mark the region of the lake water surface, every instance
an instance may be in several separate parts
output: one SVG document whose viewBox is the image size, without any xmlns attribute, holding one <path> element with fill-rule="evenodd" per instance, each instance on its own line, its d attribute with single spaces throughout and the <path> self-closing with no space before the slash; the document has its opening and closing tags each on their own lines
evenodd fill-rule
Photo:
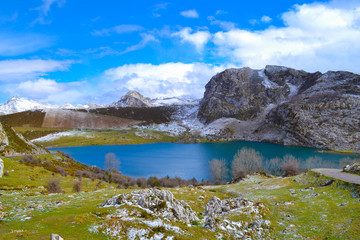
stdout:
<svg viewBox="0 0 360 240">
<path fill-rule="evenodd" d="M 173 177 L 177 176 L 186 179 L 194 177 L 198 180 L 205 179 L 210 179 L 209 168 L 209 161 L 215 158 L 219 159 L 224 158 L 230 163 L 237 151 L 243 147 L 248 147 L 260 152 L 265 158 L 269 159 L 277 157 L 281 158 L 289 153 L 304 162 L 309 157 L 317 156 L 327 161 L 335 164 L 336 168 L 339 160 L 347 157 L 354 158 L 358 158 L 358 155 L 330 153 L 325 153 L 321 152 L 317 149 L 285 146 L 266 143 L 235 141 L 236 142 L 216 143 L 182 144 L 178 143 L 163 143 L 132 145 L 117 145 L 53 148 L 48 150 L 59 150 L 71 155 L 74 159 L 80 162 L 91 166 L 95 165 L 103 168 L 106 153 L 115 153 L 120 160 L 120 170 L 125 176 L 142 177 L 156 176 L 160 177 L 167 176 Z"/>
</svg>

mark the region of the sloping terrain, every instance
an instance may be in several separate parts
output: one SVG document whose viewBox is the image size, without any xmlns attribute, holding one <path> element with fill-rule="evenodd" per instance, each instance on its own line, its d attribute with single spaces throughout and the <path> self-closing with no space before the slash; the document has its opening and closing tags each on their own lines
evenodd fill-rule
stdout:
<svg viewBox="0 0 360 240">
<path fill-rule="evenodd" d="M 73 111 L 65 110 L 51 110 L 47 111 L 43 122 L 41 126 L 43 128 L 50 128 L 73 129 L 102 129 L 120 127 L 128 127 L 140 123 L 140 121 L 136 121 L 128 119 L 117 117 L 111 116 L 107 116 L 84 112 Z"/>
<path fill-rule="evenodd" d="M 21 135 L 17 133 L 9 126 L 0 122 L 0 156 L 13 156 L 17 155 L 34 154 L 43 154 L 48 152 L 48 151 L 28 141 Z"/>
<path fill-rule="evenodd" d="M 137 186 L 126 189 L 117 189 L 115 184 L 92 180 L 86 177 L 82 177 L 82 190 L 74 193 L 73 186 L 79 179 L 71 175 L 63 176 L 55 171 L 44 168 L 45 164 L 31 165 L 19 162 L 20 158 L 4 158 L 5 170 L 9 172 L 0 179 L 0 233 L 1 239 L 49 239 L 50 234 L 55 233 L 68 240 L 95 239 L 214 239 L 240 239 L 245 236 L 249 239 L 357 239 L 360 233 L 359 204 L 359 189 L 340 181 L 333 181 L 329 184 L 331 179 L 312 172 L 289 178 L 271 178 L 260 175 L 250 175 L 239 183 L 219 186 L 209 186 L 150 189 L 141 190 Z M 53 164 L 59 164 L 70 173 L 72 167 L 86 170 L 86 166 L 72 162 L 60 155 L 47 155 L 39 156 L 43 163 L 47 161 Z M 49 193 L 45 188 L 49 179 L 57 179 L 64 193 Z"/>
</svg>

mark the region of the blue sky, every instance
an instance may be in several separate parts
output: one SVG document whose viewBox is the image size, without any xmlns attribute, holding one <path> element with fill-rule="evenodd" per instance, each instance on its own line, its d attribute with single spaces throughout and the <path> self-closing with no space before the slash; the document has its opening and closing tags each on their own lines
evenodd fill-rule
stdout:
<svg viewBox="0 0 360 240">
<path fill-rule="evenodd" d="M 360 2 L 348 0 L 320 1 L 291 1 L 287 0 L 271 1 L 256 0 L 252 1 L 233 0 L 211 1 L 138 1 L 108 0 L 97 1 L 81 0 L 14 0 L 0 2 L 0 103 L 14 95 L 60 105 L 67 103 L 110 103 L 117 100 L 129 90 L 136 90 L 149 97 L 186 96 L 201 98 L 206 84 L 213 75 L 229 67 L 250 67 L 258 69 L 263 68 L 268 64 L 283 65 L 308 71 L 346 70 L 359 73 L 360 59 Z"/>
</svg>

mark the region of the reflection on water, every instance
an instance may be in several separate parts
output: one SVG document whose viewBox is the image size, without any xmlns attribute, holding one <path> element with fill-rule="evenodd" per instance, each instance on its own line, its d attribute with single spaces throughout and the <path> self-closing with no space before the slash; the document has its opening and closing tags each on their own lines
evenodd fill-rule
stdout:
<svg viewBox="0 0 360 240">
<path fill-rule="evenodd" d="M 103 168 L 106 154 L 111 152 L 116 154 L 121 159 L 120 170 L 124 175 L 135 177 L 144 177 L 155 176 L 162 177 L 167 175 L 173 177 L 177 176 L 185 179 L 189 179 L 195 176 L 198 180 L 205 179 L 210 179 L 209 168 L 209 161 L 215 158 L 219 159 L 222 158 L 227 160 L 229 164 L 238 150 L 244 147 L 252 148 L 261 153 L 265 159 L 264 165 L 270 162 L 276 163 L 276 161 L 270 161 L 271 159 L 282 158 L 286 155 L 290 154 L 300 161 L 300 168 L 327 167 L 338 168 L 340 160 L 346 158 L 354 159 L 360 157 L 357 155 L 323 152 L 317 149 L 285 146 L 266 143 L 235 141 L 236 142 L 217 143 L 182 144 L 178 143 L 164 143 L 133 145 L 92 146 L 70 147 L 50 149 L 51 150 L 59 150 L 69 154 L 76 160 L 87 165 L 96 165 Z"/>
</svg>

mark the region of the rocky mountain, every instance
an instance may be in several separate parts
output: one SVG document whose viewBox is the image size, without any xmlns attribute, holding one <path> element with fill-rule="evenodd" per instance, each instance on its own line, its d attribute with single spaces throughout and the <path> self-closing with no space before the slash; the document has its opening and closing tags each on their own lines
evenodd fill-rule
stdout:
<svg viewBox="0 0 360 240">
<path fill-rule="evenodd" d="M 152 103 L 150 98 L 145 97 L 138 92 L 136 91 L 131 91 L 129 92 L 123 96 L 122 96 L 120 100 L 110 105 L 113 107 L 148 107 L 152 106 Z"/>
<path fill-rule="evenodd" d="M 360 153 L 360 75 L 342 71 L 330 71 L 323 74 L 319 72 L 311 73 L 280 66 L 267 66 L 262 70 L 254 70 L 249 68 L 229 69 L 214 76 L 206 86 L 206 90 L 199 108 L 198 119 L 206 124 L 218 121 L 223 118 L 234 118 L 230 125 L 224 127 L 232 137 L 245 140 L 274 142 L 289 145 L 295 145 L 337 150 L 348 150 Z"/>
<path fill-rule="evenodd" d="M 49 152 L 43 148 L 39 147 L 27 140 L 20 134 L 16 133 L 12 128 L 0 122 L 0 156 L 12 156 L 30 154 L 45 154 Z"/>
<path fill-rule="evenodd" d="M 12 114 L 13 113 L 26 111 L 30 110 L 51 109 L 58 108 L 58 106 L 39 102 L 34 100 L 31 100 L 23 98 L 16 96 L 9 98 L 5 103 L 0 104 L 0 115 Z"/>
</svg>

